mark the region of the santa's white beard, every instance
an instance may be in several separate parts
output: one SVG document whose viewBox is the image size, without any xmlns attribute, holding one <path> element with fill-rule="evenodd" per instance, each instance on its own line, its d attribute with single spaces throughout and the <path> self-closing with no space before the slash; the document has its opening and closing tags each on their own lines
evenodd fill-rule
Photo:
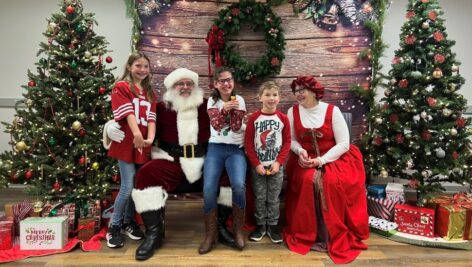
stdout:
<svg viewBox="0 0 472 267">
<path fill-rule="evenodd" d="M 164 93 L 163 98 L 164 101 L 171 104 L 173 110 L 177 112 L 186 110 L 196 108 L 203 103 L 203 90 L 198 87 L 191 90 L 191 95 L 187 97 L 180 96 L 180 90 L 174 89 L 168 90 Z"/>
</svg>

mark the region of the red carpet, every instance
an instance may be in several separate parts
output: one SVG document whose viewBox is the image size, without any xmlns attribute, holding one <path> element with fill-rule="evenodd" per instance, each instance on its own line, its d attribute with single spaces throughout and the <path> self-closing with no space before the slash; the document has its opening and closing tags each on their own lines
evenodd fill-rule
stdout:
<svg viewBox="0 0 472 267">
<path fill-rule="evenodd" d="M 95 235 L 88 241 L 82 241 L 76 238 L 71 238 L 63 249 L 55 250 L 20 250 L 19 244 L 15 245 L 12 249 L 8 250 L 0 250 L 0 263 L 10 262 L 25 259 L 31 257 L 37 257 L 50 255 L 68 252 L 72 250 L 79 244 L 83 251 L 96 251 L 101 249 L 101 240 L 105 238 L 107 229 L 103 228 L 100 232 Z"/>
</svg>

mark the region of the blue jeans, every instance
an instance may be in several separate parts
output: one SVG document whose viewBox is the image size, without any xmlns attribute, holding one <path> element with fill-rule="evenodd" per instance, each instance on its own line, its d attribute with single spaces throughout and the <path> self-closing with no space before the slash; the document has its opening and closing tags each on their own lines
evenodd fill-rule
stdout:
<svg viewBox="0 0 472 267">
<path fill-rule="evenodd" d="M 232 201 L 240 208 L 245 208 L 246 201 L 245 198 L 245 185 L 247 165 L 245 154 L 243 148 L 240 148 L 239 145 L 209 143 L 208 149 L 204 163 L 204 168 L 203 172 L 204 176 L 204 186 L 203 190 L 204 194 L 204 213 L 206 214 L 217 207 L 217 196 L 219 189 L 219 183 L 223 170 L 226 169 L 231 184 L 232 192 Z"/>
<path fill-rule="evenodd" d="M 134 187 L 134 177 L 136 172 L 140 166 L 133 163 L 128 163 L 124 161 L 118 160 L 118 164 L 120 172 L 120 176 L 121 182 L 119 192 L 115 200 L 114 205 L 114 209 L 111 221 L 111 225 L 117 226 L 121 226 L 122 220 L 126 222 L 131 222 L 129 221 L 134 220 L 135 208 L 134 202 L 131 197 L 131 193 Z"/>
</svg>

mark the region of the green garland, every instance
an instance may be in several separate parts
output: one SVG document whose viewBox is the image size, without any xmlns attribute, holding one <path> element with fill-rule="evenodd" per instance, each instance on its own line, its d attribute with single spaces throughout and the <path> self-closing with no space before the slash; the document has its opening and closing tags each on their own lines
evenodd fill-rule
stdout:
<svg viewBox="0 0 472 267">
<path fill-rule="evenodd" d="M 219 11 L 218 16 L 210 30 L 207 40 L 210 48 L 213 48 L 212 57 L 218 67 L 220 64 L 233 68 L 235 80 L 239 82 L 253 82 L 257 80 L 276 75 L 280 73 L 282 61 L 285 57 L 284 55 L 285 41 L 281 24 L 281 18 L 275 15 L 269 5 L 262 3 L 257 3 L 253 0 L 243 0 L 238 3 L 234 3 L 226 8 Z M 236 45 L 227 43 L 225 39 L 229 36 L 237 34 L 241 28 L 242 23 L 247 23 L 253 26 L 254 32 L 261 28 L 264 32 L 264 36 L 267 46 L 266 53 L 259 58 L 255 63 L 251 63 L 244 59 L 236 49 Z M 216 35 L 218 31 L 222 31 L 223 35 L 219 39 Z M 221 48 L 221 62 L 219 62 L 218 54 L 220 50 L 217 48 Z"/>
</svg>

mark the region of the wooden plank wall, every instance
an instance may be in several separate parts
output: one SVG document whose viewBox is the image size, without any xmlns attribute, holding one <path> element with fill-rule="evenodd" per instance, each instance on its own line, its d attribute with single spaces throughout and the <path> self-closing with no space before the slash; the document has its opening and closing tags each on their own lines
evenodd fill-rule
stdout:
<svg viewBox="0 0 472 267">
<path fill-rule="evenodd" d="M 286 41 L 285 58 L 279 76 L 267 79 L 276 81 L 282 88 L 282 99 L 279 107 L 284 113 L 296 102 L 291 92 L 289 85 L 296 76 L 310 74 L 315 76 L 326 88 L 324 101 L 335 104 L 344 112 L 349 112 L 353 114 L 352 136 L 355 141 L 363 131 L 365 124 L 363 116 L 369 108 L 357 98 L 348 88 L 353 84 L 359 84 L 368 89 L 371 70 L 370 62 L 358 60 L 357 54 L 364 49 L 369 47 L 371 41 L 370 32 L 361 26 L 344 27 L 339 23 L 336 32 L 329 32 L 321 29 L 314 25 L 311 19 L 305 20 L 303 14 L 294 15 L 291 4 L 284 4 L 273 8 L 274 12 L 281 17 Z M 138 49 L 151 57 L 153 77 L 160 94 L 164 89 L 162 81 L 169 72 L 179 67 L 186 67 L 200 74 L 200 85 L 209 95 L 208 82 L 208 50 L 205 38 L 219 10 L 224 8 L 231 2 L 211 1 L 173 1 L 171 6 L 162 10 L 160 15 L 141 18 L 143 23 L 142 36 Z M 247 27 L 243 27 L 239 34 L 228 39 L 239 46 L 241 54 L 249 60 L 256 60 L 263 52 L 266 44 L 261 33 L 252 31 Z M 237 90 L 245 99 L 249 114 L 260 107 L 257 97 L 257 90 L 260 83 L 241 86 L 237 85 Z"/>
</svg>

